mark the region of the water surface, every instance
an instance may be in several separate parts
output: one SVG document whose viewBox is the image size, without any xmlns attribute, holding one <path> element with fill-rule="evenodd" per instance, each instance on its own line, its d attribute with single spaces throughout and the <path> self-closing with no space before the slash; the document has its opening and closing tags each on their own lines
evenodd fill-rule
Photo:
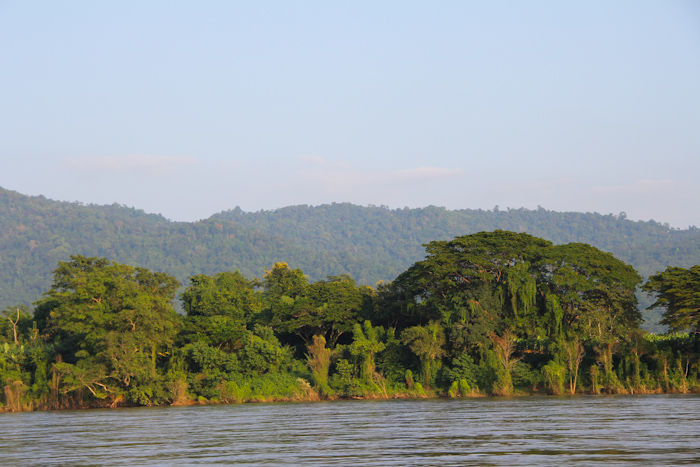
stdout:
<svg viewBox="0 0 700 467">
<path fill-rule="evenodd" d="M 91 465 L 124 466 L 247 465 L 346 465 L 373 466 L 402 465 L 419 466 L 520 465 L 531 466 L 586 465 L 700 465 L 700 395 L 649 395 L 645 396 L 604 396 L 407 400 L 256 404 L 15 413 L 0 414 L 0 466 Z"/>
</svg>

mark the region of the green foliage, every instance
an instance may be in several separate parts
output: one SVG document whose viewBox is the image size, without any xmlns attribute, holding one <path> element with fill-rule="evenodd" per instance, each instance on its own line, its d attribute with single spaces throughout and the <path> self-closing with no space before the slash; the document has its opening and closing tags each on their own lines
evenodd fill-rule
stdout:
<svg viewBox="0 0 700 467">
<path fill-rule="evenodd" d="M 643 287 L 645 291 L 657 294 L 657 300 L 648 308 L 665 307 L 662 323 L 670 326 L 672 330 L 681 331 L 692 330 L 696 333 L 700 332 L 700 265 L 696 265 L 688 269 L 677 267 L 668 267 L 664 272 L 651 276 L 648 281 Z"/>
<path fill-rule="evenodd" d="M 192 373 L 201 374 L 214 374 L 217 376 L 221 373 L 229 373 L 238 371 L 240 367 L 236 354 L 229 353 L 217 347 L 213 347 L 202 341 L 196 341 L 182 347 L 182 352 L 188 364 L 188 368 Z"/>
<path fill-rule="evenodd" d="M 243 348 L 239 351 L 241 368 L 241 373 L 245 375 L 260 375 L 266 373 L 277 373 L 282 369 L 282 365 L 286 363 L 291 357 L 288 350 L 281 347 L 279 340 L 275 336 L 271 329 L 256 324 L 255 331 L 252 333 L 248 332 L 243 344 Z"/>
<path fill-rule="evenodd" d="M 455 383 L 460 383 L 461 381 L 465 381 L 469 387 L 476 387 L 477 385 L 479 371 L 479 367 L 474 362 L 472 357 L 467 353 L 463 353 L 452 360 L 451 368 L 447 369 L 446 373 L 447 379 Z"/>
<path fill-rule="evenodd" d="M 52 201 L 41 196 L 31 197 L 0 188 L 0 263 L 7 266 L 0 270 L 0 308 L 17 303 L 30 304 L 50 287 L 52 271 L 57 261 L 68 261 L 70 254 L 111 258 L 121 263 L 169 273 L 183 283 L 190 277 L 200 274 L 210 275 L 227 270 L 238 270 L 246 277 L 261 276 L 269 265 L 281 261 L 302 269 L 315 281 L 331 275 L 350 274 L 361 285 L 394 278 L 425 255 L 421 244 L 434 240 L 445 240 L 461 235 L 483 231 L 504 230 L 529 233 L 558 244 L 581 242 L 593 245 L 633 265 L 645 277 L 671 266 L 687 268 L 700 262 L 700 232 L 696 227 L 680 230 L 653 221 L 637 222 L 615 215 L 519 209 L 497 210 L 449 210 L 437 207 L 391 210 L 372 206 L 364 207 L 343 203 L 318 206 L 292 206 L 271 211 L 245 212 L 238 208 L 195 223 L 171 222 L 163 217 L 120 205 L 102 206 Z M 371 316 L 365 316 L 374 322 L 394 326 Z M 655 321 L 656 315 L 648 311 L 645 317 Z"/>
<path fill-rule="evenodd" d="M 525 234 L 497 231 L 463 236 L 447 242 L 432 242 L 427 245 L 428 257 L 410 268 L 395 280 L 396 287 L 402 291 L 407 305 L 417 308 L 425 320 L 438 318 L 449 329 L 451 345 L 457 350 L 474 352 L 488 348 L 490 339 L 508 329 L 525 338 L 540 338 L 547 335 L 556 340 L 564 331 L 588 338 L 616 340 L 630 329 L 637 328 L 641 321 L 634 292 L 641 278 L 634 270 L 609 254 L 587 245 L 573 244 L 555 246 L 549 242 Z"/>
<path fill-rule="evenodd" d="M 524 361 L 520 360 L 513 367 L 511 372 L 513 384 L 515 388 L 524 392 L 535 391 L 542 382 L 542 375 L 540 371 Z"/>
<path fill-rule="evenodd" d="M 405 377 L 406 383 L 409 389 L 411 389 L 414 387 L 415 383 L 413 372 L 409 369 L 408 368 L 405 372 Z"/>
<path fill-rule="evenodd" d="M 672 332 L 664 334 L 645 334 L 644 339 L 649 342 L 656 344 L 668 344 L 676 346 L 691 345 L 695 341 L 696 337 L 692 334 L 685 332 Z"/>
<path fill-rule="evenodd" d="M 182 338 L 187 341 L 199 341 L 204 342 L 211 346 L 230 352 L 240 349 L 248 333 L 246 326 L 248 322 L 256 318 L 260 313 L 263 305 L 261 293 L 254 289 L 254 284 L 246 279 L 238 272 L 223 272 L 214 276 L 198 275 L 190 278 L 190 284 L 181 295 L 182 300 L 187 316 L 183 324 Z"/>
<path fill-rule="evenodd" d="M 634 290 L 641 279 L 634 269 L 595 247 L 579 244 L 559 245 L 525 234 L 496 230 L 428 244 L 428 256 L 412 266 L 393 282 L 379 284 L 376 289 L 357 285 L 351 277 L 342 274 L 315 281 L 284 263 L 276 263 L 261 279 L 248 280 L 240 271 L 193 275 L 181 295 L 185 316 L 175 313 L 172 303 L 179 285 L 173 276 L 94 257 L 73 256 L 69 262 L 59 262 L 50 288 L 32 311 L 21 306 L 8 307 L 0 318 L 0 401 L 7 410 L 96 406 L 146 405 L 316 399 L 321 398 L 447 395 L 461 397 L 483 394 L 509 395 L 546 390 L 558 394 L 582 392 L 688 392 L 698 388 L 698 333 L 659 337 L 642 333 Z"/>
<path fill-rule="evenodd" d="M 27 306 L 21 305 L 16 305 L 8 307 L 0 313 L 0 342 L 11 342 L 17 344 L 24 341 L 30 340 L 35 341 L 38 336 L 38 331 Z"/>
<path fill-rule="evenodd" d="M 264 288 L 265 296 L 269 299 L 279 299 L 282 297 L 287 297 L 292 299 L 301 294 L 308 285 L 307 278 L 300 269 L 290 269 L 288 264 L 283 262 L 278 262 L 273 265 L 272 270 L 266 270 L 262 282 L 259 284 Z"/>
<path fill-rule="evenodd" d="M 333 391 L 331 389 L 328 382 L 332 351 L 326 347 L 326 341 L 324 337 L 320 335 L 315 335 L 308 347 L 308 354 L 307 358 L 309 367 L 311 369 L 313 378 L 315 385 L 319 390 L 322 395 L 331 395 Z"/>
<path fill-rule="evenodd" d="M 254 290 L 254 284 L 237 272 L 221 272 L 211 277 L 201 274 L 190 278 L 190 286 L 182 293 L 181 298 L 185 310 L 188 316 L 200 316 L 204 317 L 216 315 L 227 316 L 243 322 L 246 318 L 260 313 L 262 306 L 260 294 Z"/>
<path fill-rule="evenodd" d="M 126 391 L 128 396 L 138 395 L 134 402 L 143 403 L 144 392 L 134 390 L 134 386 L 151 384 L 157 378 L 157 357 L 172 344 L 180 320 L 171 304 L 178 286 L 176 279 L 164 273 L 154 273 L 142 268 L 135 268 L 98 258 L 72 256 L 70 262 L 60 262 L 55 274 L 52 288 L 46 294 L 45 302 L 51 306 L 45 329 L 48 335 L 71 345 L 60 347 L 70 362 L 60 364 L 59 371 L 64 374 L 68 391 L 86 387 L 96 398 L 119 397 Z"/>
<path fill-rule="evenodd" d="M 552 360 L 542 368 L 542 373 L 548 389 L 552 394 L 561 395 L 565 393 L 564 387 L 566 375 L 566 368 L 557 362 Z"/>
<path fill-rule="evenodd" d="M 445 354 L 444 346 L 446 342 L 444 330 L 442 326 L 436 322 L 432 322 L 425 326 L 415 326 L 405 329 L 401 334 L 401 339 L 420 360 L 425 386 L 429 387 L 433 384 L 436 371 L 440 366 L 440 360 Z"/>
<path fill-rule="evenodd" d="M 483 353 L 479 362 L 477 377 L 477 387 L 487 394 L 495 394 L 498 390 L 498 381 L 503 379 L 503 369 L 497 358 L 496 353 L 492 350 L 486 350 Z"/>
<path fill-rule="evenodd" d="M 276 373 L 252 376 L 231 375 L 230 379 L 220 380 L 211 396 L 204 401 L 228 403 L 253 402 L 260 402 L 280 400 L 291 400 L 304 398 L 304 387 L 305 381 L 290 374 L 284 373 Z"/>
<path fill-rule="evenodd" d="M 353 331 L 353 342 L 350 346 L 350 352 L 357 360 L 360 369 L 359 375 L 363 380 L 370 381 L 375 378 L 375 357 L 377 353 L 384 350 L 387 346 L 381 340 L 383 329 L 380 327 L 373 327 L 370 321 L 366 320 L 362 325 L 355 323 Z"/>
<path fill-rule="evenodd" d="M 284 295 L 271 301 L 271 308 L 268 314 L 271 316 L 271 326 L 278 332 L 298 335 L 304 342 L 308 342 L 314 335 L 324 336 L 333 347 L 341 335 L 349 333 L 357 321 L 366 298 L 365 288 L 356 286 L 354 280 L 347 276 L 339 276 L 316 282 L 305 287 L 294 298 Z"/>
<path fill-rule="evenodd" d="M 448 396 L 452 398 L 460 396 L 459 395 L 459 383 L 455 380 L 451 385 L 448 391 Z"/>
<path fill-rule="evenodd" d="M 336 390 L 345 397 L 350 397 L 356 395 L 356 386 L 357 380 L 354 376 L 355 370 L 354 365 L 346 359 L 340 358 L 336 364 L 336 372 L 333 376 L 331 386 L 334 390 Z"/>
<path fill-rule="evenodd" d="M 394 385 L 399 384 L 403 385 L 406 381 L 406 369 L 410 364 L 410 352 L 397 337 L 393 328 L 388 328 L 385 334 L 385 349 L 377 355 L 377 368 L 380 374 L 386 378 Z"/>
</svg>

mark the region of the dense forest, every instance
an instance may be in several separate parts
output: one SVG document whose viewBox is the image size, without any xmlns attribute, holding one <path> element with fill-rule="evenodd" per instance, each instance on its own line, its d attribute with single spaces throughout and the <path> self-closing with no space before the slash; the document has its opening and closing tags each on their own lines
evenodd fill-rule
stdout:
<svg viewBox="0 0 700 467">
<path fill-rule="evenodd" d="M 495 230 L 427 243 L 425 258 L 414 263 L 392 281 L 360 286 L 349 274 L 334 275 L 315 281 L 287 263 L 277 262 L 259 279 L 249 279 L 236 270 L 192 275 L 183 293 L 175 276 L 100 258 L 75 255 L 57 263 L 50 286 L 32 308 L 7 307 L 0 322 L 0 402 L 4 411 L 67 408 L 319 399 L 542 394 L 658 393 L 699 391 L 700 267 L 669 267 L 646 280 L 631 266 L 604 251 L 581 242 L 559 244 L 524 233 Z M 656 300 L 651 307 L 663 307 L 663 321 L 673 334 L 656 335 L 644 333 L 635 291 L 640 286 Z M 176 313 L 173 303 L 179 299 L 184 313 Z"/>
<path fill-rule="evenodd" d="M 505 230 L 527 233 L 559 244 L 578 242 L 590 244 L 632 265 L 644 278 L 672 266 L 687 268 L 700 262 L 700 230 L 694 227 L 680 230 L 652 221 L 644 222 L 627 220 L 624 214 L 562 213 L 539 209 L 448 210 L 436 207 L 391 210 L 384 207 L 365 207 L 344 203 L 319 206 L 294 206 L 271 211 L 248 213 L 237 208 L 194 223 L 173 222 L 163 217 L 120 205 L 102 206 L 53 201 L 40 196 L 33 197 L 0 188 L 0 308 L 34 302 L 50 287 L 52 274 L 58 261 L 67 261 L 71 254 L 100 257 L 173 275 L 183 284 L 193 275 L 237 270 L 248 279 L 259 277 L 275 262 L 287 262 L 293 269 L 301 269 L 313 282 L 347 273 L 360 284 L 375 285 L 379 280 L 391 281 L 414 263 L 424 258 L 424 244 L 434 240 L 448 240 L 457 236 L 483 231 Z M 661 315 L 645 311 L 647 329 L 663 330 L 655 325 Z M 650 303 L 644 294 L 637 294 L 644 310 Z"/>
</svg>

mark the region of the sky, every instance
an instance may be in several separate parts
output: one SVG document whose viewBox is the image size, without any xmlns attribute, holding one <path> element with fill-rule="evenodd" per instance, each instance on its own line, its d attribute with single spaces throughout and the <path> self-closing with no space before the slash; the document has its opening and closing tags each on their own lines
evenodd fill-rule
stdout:
<svg viewBox="0 0 700 467">
<path fill-rule="evenodd" d="M 434 205 L 454 209 L 521 208 L 623 214 L 634 220 L 655 220 L 681 229 L 700 223 L 700 3 L 694 0 L 624 1 L 316 1 L 70 1 L 0 0 L 0 186 L 25 194 L 86 203 L 128 205 L 178 221 L 193 221 L 239 206 L 245 211 L 341 202 L 397 208 Z"/>
</svg>

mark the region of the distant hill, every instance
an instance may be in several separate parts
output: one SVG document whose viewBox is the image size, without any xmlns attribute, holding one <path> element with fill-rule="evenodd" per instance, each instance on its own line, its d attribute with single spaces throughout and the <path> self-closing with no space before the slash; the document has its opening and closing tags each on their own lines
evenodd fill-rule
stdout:
<svg viewBox="0 0 700 467">
<path fill-rule="evenodd" d="M 623 215 L 551 211 L 541 208 L 537 210 L 518 209 L 498 210 L 450 210 L 433 206 L 415 209 L 408 208 L 391 210 L 380 207 L 364 207 L 346 203 L 335 203 L 316 207 L 303 205 L 283 208 L 271 211 L 245 212 L 238 208 L 213 215 L 209 220 L 230 221 L 238 226 L 281 236 L 296 245 L 338 251 L 343 251 L 384 264 L 378 277 L 393 277 L 424 256 L 423 244 L 433 240 L 443 240 L 466 234 L 499 229 L 526 233 L 550 240 L 557 244 L 575 242 L 588 243 L 611 253 L 634 266 L 642 275 L 647 276 L 672 265 L 687 267 L 700 263 L 700 229 L 693 227 L 684 230 L 676 229 L 654 221 L 630 221 Z M 377 277 L 360 274 L 369 282 Z"/>
<path fill-rule="evenodd" d="M 338 273 L 341 267 L 329 258 L 325 263 L 317 260 L 325 255 L 318 249 L 310 250 L 287 241 L 280 236 L 238 226 L 228 221 L 209 220 L 193 223 L 172 222 L 159 215 L 146 214 L 140 210 L 118 205 L 103 206 L 51 201 L 42 196 L 30 197 L 0 188 L 0 309 L 10 305 L 33 302 L 50 286 L 52 273 L 58 261 L 67 260 L 71 254 L 100 256 L 128 264 L 171 273 L 184 283 L 188 277 L 198 273 L 211 274 L 221 271 L 238 269 L 248 277 L 260 275 L 275 262 L 287 258 L 297 266 L 311 270 L 319 277 Z M 352 265 L 352 260 L 345 260 L 345 264 Z"/>
<path fill-rule="evenodd" d="M 205 220 L 193 223 L 171 222 L 162 216 L 115 204 L 103 206 L 53 201 L 40 196 L 31 197 L 0 188 L 0 307 L 35 301 L 50 286 L 51 274 L 58 261 L 65 260 L 72 254 L 106 257 L 116 261 L 171 273 L 184 283 L 191 275 L 239 269 L 247 277 L 260 276 L 276 261 L 287 261 L 292 267 L 301 268 L 313 281 L 332 275 L 349 274 L 360 283 L 374 284 L 379 280 L 391 280 L 424 255 L 423 243 L 476 232 L 499 229 L 525 232 L 559 243 L 579 242 L 591 244 L 633 265 L 642 275 L 647 276 L 672 265 L 684 267 L 700 264 L 700 228 L 674 229 L 654 221 L 643 222 L 631 221 L 622 216 L 526 209 L 492 210 L 449 210 L 437 207 L 394 209 L 338 203 L 319 206 L 293 206 L 270 211 L 245 212 L 238 208 L 216 214 Z"/>
</svg>

